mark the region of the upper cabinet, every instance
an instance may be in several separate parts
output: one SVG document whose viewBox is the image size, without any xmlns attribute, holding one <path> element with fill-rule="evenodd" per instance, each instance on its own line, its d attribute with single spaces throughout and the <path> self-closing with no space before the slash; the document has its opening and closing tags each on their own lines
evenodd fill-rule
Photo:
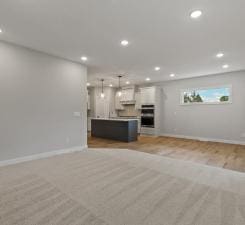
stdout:
<svg viewBox="0 0 245 225">
<path fill-rule="evenodd" d="M 145 88 L 140 88 L 140 99 L 141 105 L 155 105 L 155 104 L 156 98 L 155 100 L 156 94 L 156 88 L 154 87 L 143 87 Z"/>
<path fill-rule="evenodd" d="M 95 117 L 98 118 L 108 118 L 110 113 L 110 98 L 107 96 L 104 97 L 106 98 L 102 98 L 100 97 L 102 96 L 98 95 L 96 96 L 95 97 Z"/>
<path fill-rule="evenodd" d="M 118 110 L 123 110 L 124 108 L 124 107 L 121 103 L 122 94 L 121 96 L 119 96 L 119 92 L 120 91 L 116 92 L 115 99 L 115 109 Z"/>
<path fill-rule="evenodd" d="M 119 96 L 119 90 L 116 94 L 115 99 L 115 106 L 116 110 L 124 110 L 124 105 L 133 104 L 135 104 L 135 90 L 134 86 L 132 87 L 123 87 L 121 91 L 121 96 Z"/>
<path fill-rule="evenodd" d="M 135 101 L 134 90 L 134 88 L 124 88 L 126 89 L 122 89 L 122 96 L 121 101 L 124 102 L 131 101 Z"/>
<path fill-rule="evenodd" d="M 118 95 L 118 91 L 116 94 L 115 99 L 115 106 L 116 110 L 124 110 L 124 105 L 132 104 L 135 105 L 135 109 L 137 110 L 141 109 L 141 106 L 144 105 L 155 105 L 156 103 L 156 87 L 144 87 L 139 89 L 139 91 L 135 92 L 135 88 L 133 87 L 124 87 L 121 91 L 121 96 Z"/>
<path fill-rule="evenodd" d="M 135 104 L 135 87 L 133 86 L 129 87 L 123 87 L 122 90 L 122 95 L 120 100 L 122 104 Z"/>
</svg>

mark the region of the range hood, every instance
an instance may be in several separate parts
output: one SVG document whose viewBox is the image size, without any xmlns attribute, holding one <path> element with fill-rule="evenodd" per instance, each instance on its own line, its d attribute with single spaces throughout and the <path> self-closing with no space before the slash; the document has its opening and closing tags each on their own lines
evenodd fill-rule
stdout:
<svg viewBox="0 0 245 225">
<path fill-rule="evenodd" d="M 123 105 L 135 105 L 136 104 L 136 100 L 129 100 L 127 101 L 121 101 L 119 102 Z"/>
<path fill-rule="evenodd" d="M 136 103 L 135 98 L 135 87 L 133 86 L 129 87 L 123 87 L 122 90 L 122 95 L 120 101 L 121 104 L 124 105 L 134 105 Z"/>
</svg>

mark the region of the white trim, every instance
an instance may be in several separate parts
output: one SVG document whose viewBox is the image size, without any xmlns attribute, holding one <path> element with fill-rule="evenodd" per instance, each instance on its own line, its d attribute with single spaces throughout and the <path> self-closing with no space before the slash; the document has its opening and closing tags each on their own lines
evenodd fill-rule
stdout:
<svg viewBox="0 0 245 225">
<path fill-rule="evenodd" d="M 78 146 L 66 149 L 64 149 L 52 151 L 47 152 L 38 154 L 21 157 L 18 158 L 1 161 L 0 162 L 0 167 L 21 163 L 34 160 L 40 159 L 47 158 L 58 155 L 70 153 L 83 151 L 84 150 L 88 148 L 86 144 L 85 146 Z"/>
<path fill-rule="evenodd" d="M 164 133 L 163 132 L 160 136 L 170 137 L 179 138 L 189 139 L 202 141 L 205 142 L 215 142 L 231 144 L 244 145 L 245 145 L 245 141 L 228 140 L 222 139 L 207 138 L 201 137 L 191 136 L 179 135 Z"/>
</svg>

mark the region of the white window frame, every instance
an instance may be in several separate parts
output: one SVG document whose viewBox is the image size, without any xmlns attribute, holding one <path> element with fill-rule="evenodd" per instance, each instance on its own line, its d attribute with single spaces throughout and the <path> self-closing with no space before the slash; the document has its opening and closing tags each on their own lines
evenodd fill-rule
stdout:
<svg viewBox="0 0 245 225">
<path fill-rule="evenodd" d="M 180 92 L 180 105 L 184 106 L 197 105 L 216 105 L 231 104 L 232 102 L 232 96 L 233 94 L 232 89 L 232 85 L 221 85 L 219 86 L 212 86 L 196 88 L 181 89 Z M 220 88 L 229 88 L 229 101 L 223 102 L 200 102 L 184 103 L 184 92 L 189 92 L 197 90 L 217 89 L 222 89 Z"/>
</svg>

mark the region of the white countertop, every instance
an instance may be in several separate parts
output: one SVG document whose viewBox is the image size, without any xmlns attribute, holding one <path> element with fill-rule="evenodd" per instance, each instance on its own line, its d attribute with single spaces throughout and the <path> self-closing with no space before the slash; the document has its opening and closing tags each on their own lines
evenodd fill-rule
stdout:
<svg viewBox="0 0 245 225">
<path fill-rule="evenodd" d="M 130 121 L 138 121 L 138 119 L 137 118 L 133 119 L 134 118 L 129 119 L 125 118 L 92 118 L 92 120 L 101 120 L 116 121 L 127 121 L 125 122 Z"/>
</svg>

